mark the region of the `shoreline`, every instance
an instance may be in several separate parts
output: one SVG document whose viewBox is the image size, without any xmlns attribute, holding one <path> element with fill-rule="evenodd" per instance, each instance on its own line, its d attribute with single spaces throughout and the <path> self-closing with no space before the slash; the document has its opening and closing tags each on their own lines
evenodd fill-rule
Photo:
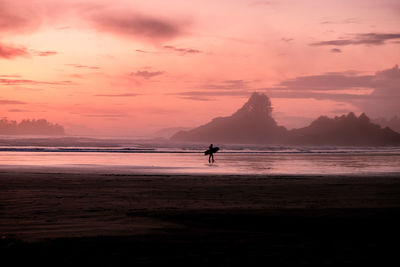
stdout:
<svg viewBox="0 0 400 267">
<path fill-rule="evenodd" d="M 279 173 L 275 172 L 267 173 L 240 173 L 238 174 L 230 171 L 226 172 L 211 172 L 193 171 L 188 167 L 178 168 L 174 167 L 134 166 L 121 165 L 119 166 L 109 166 L 105 167 L 101 165 L 90 164 L 70 165 L 51 165 L 47 166 L 33 165 L 0 165 L 0 174 L 12 173 L 19 174 L 23 173 L 30 174 L 55 174 L 96 175 L 136 176 L 151 176 L 168 177 L 172 176 L 181 177 L 264 177 L 276 178 L 281 177 L 307 178 L 318 177 L 336 178 L 338 177 L 359 178 L 376 178 L 380 177 L 385 178 L 400 178 L 400 170 L 393 171 L 344 173 L 298 173 L 286 172 Z M 214 168 L 219 166 L 209 166 L 209 168 Z"/>
</svg>

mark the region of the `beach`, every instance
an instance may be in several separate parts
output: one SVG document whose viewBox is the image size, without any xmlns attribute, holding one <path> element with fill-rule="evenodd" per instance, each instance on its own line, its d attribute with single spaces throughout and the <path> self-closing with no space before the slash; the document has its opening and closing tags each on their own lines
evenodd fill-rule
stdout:
<svg viewBox="0 0 400 267">
<path fill-rule="evenodd" d="M 129 264 L 138 265 L 160 265 L 170 264 L 191 266 L 276 265 L 319 266 L 324 265 L 387 264 L 399 261 L 396 255 L 400 238 L 400 176 L 298 175 L 187 175 L 167 174 L 157 175 L 78 172 L 6 169 L 2 168 L 0 175 L 0 209 L 1 259 L 16 264 L 67 265 L 112 266 Z"/>
</svg>

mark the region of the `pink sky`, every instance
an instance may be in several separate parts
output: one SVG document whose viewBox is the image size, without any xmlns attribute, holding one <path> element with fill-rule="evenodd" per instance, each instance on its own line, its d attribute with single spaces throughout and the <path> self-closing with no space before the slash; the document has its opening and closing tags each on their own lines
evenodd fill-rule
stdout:
<svg viewBox="0 0 400 267">
<path fill-rule="evenodd" d="M 350 111 L 365 112 L 372 117 L 400 115 L 400 71 L 397 66 L 400 62 L 400 2 L 396 0 L 362 0 L 308 1 L 284 0 L 280 1 L 212 0 L 193 1 L 173 0 L 165 1 L 95 0 L 0 0 L 0 115 L 12 120 L 43 118 L 62 124 L 69 133 L 144 136 L 166 127 L 191 127 L 206 123 L 214 117 L 230 115 L 242 105 L 253 91 L 264 92 L 271 97 L 277 122 L 289 128 L 304 126 L 319 115 L 340 115 Z"/>
</svg>

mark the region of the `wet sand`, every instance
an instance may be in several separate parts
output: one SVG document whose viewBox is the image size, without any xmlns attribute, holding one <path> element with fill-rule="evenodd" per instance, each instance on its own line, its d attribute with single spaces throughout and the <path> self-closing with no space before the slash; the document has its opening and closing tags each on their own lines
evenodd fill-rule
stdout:
<svg viewBox="0 0 400 267">
<path fill-rule="evenodd" d="M 0 174 L 0 256 L 3 261 L 9 260 L 16 265 L 37 263 L 41 265 L 55 266 L 59 265 L 112 266 L 129 264 L 140 265 L 231 266 L 265 265 L 318 266 L 373 264 L 394 264 L 399 262 L 398 253 L 400 234 L 400 177 L 296 176 L 227 176 L 98 174 L 82 173 L 56 173 L 2 170 Z"/>
</svg>

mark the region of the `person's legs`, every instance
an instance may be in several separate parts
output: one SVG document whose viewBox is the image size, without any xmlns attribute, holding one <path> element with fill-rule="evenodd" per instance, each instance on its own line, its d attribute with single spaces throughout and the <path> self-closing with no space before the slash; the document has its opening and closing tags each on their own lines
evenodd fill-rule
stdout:
<svg viewBox="0 0 400 267">
<path fill-rule="evenodd" d="M 214 162 L 214 158 L 213 154 L 211 154 L 212 160 L 212 162 Z"/>
<path fill-rule="evenodd" d="M 209 163 L 211 163 L 211 159 L 212 155 L 211 153 L 209 156 Z"/>
</svg>

